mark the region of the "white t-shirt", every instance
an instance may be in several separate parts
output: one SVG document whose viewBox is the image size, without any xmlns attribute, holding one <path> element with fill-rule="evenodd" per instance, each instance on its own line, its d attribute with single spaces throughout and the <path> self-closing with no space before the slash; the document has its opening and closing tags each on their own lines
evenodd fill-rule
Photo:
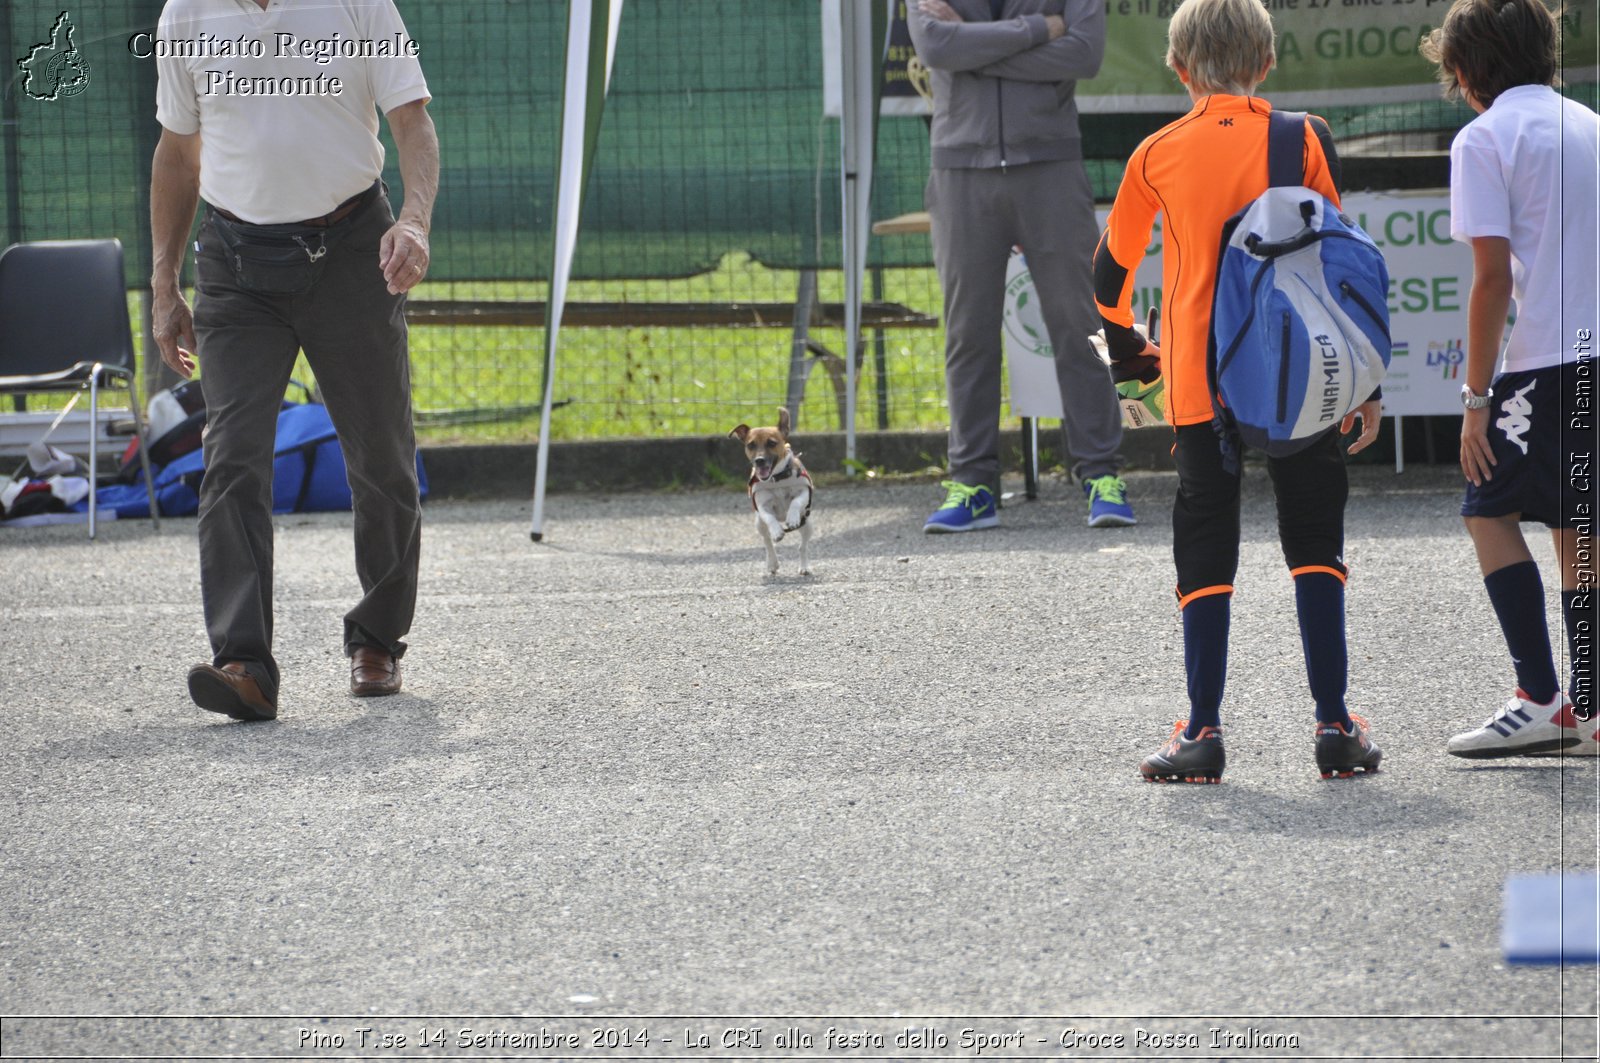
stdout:
<svg viewBox="0 0 1600 1063">
<path fill-rule="evenodd" d="M 1600 270 L 1600 216 L 1597 212 L 1597 185 L 1600 181 L 1600 115 L 1545 86 L 1521 85 L 1499 94 L 1492 105 L 1459 132 L 1451 146 L 1451 229 L 1453 238 L 1469 243 L 1472 237 L 1505 237 L 1510 243 L 1516 318 L 1504 355 L 1503 372 L 1524 371 L 1576 361 L 1581 351 L 1592 351 L 1594 334 L 1600 329 Z"/>
<path fill-rule="evenodd" d="M 152 48 L 158 68 L 157 117 L 162 126 L 178 134 L 201 133 L 200 193 L 207 202 L 256 224 L 273 224 L 319 217 L 370 186 L 381 172 L 385 154 L 378 138 L 378 112 L 430 97 L 416 51 L 392 0 L 270 0 L 265 11 L 253 0 L 168 0 Z"/>
</svg>

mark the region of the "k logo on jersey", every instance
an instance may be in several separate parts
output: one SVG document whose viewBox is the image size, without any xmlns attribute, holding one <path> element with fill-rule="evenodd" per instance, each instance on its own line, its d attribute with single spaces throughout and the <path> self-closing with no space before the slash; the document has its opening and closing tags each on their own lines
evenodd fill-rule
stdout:
<svg viewBox="0 0 1600 1063">
<path fill-rule="evenodd" d="M 1502 403 L 1502 417 L 1495 423 L 1509 441 L 1517 445 L 1525 456 L 1528 452 L 1528 445 L 1524 436 L 1530 427 L 1532 408 L 1528 395 L 1535 387 L 1536 381 L 1531 381 L 1526 385 Z"/>
</svg>

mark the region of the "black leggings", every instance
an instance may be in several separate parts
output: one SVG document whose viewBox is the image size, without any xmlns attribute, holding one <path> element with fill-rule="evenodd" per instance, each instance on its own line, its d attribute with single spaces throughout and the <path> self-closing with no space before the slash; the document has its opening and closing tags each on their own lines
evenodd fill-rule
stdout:
<svg viewBox="0 0 1600 1063">
<path fill-rule="evenodd" d="M 1179 474 L 1179 488 L 1173 512 L 1174 548 L 1180 602 L 1199 592 L 1232 586 L 1238 565 L 1240 541 L 1240 476 L 1224 471 L 1219 442 L 1210 424 L 1178 426 L 1174 451 Z M 1342 559 L 1344 510 L 1349 492 L 1345 463 L 1338 433 L 1330 431 L 1311 446 L 1291 456 L 1266 460 L 1276 499 L 1280 540 L 1290 571 L 1327 570 L 1343 579 L 1347 571 Z"/>
</svg>

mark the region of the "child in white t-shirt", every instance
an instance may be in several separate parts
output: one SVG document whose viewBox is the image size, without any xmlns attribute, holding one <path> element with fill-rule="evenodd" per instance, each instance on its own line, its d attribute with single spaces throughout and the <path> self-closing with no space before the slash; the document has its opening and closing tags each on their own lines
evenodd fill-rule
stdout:
<svg viewBox="0 0 1600 1063">
<path fill-rule="evenodd" d="M 1460 95 L 1479 115 L 1456 136 L 1451 149 L 1451 235 L 1473 247 L 1474 269 L 1468 312 L 1468 343 L 1460 462 L 1468 483 L 1461 511 L 1474 544 L 1485 584 L 1515 666 L 1517 691 L 1483 726 L 1449 739 L 1448 752 L 1468 759 L 1546 753 L 1599 755 L 1593 697 L 1594 566 L 1579 559 L 1592 556 L 1595 513 L 1594 339 L 1597 328 L 1597 173 L 1600 169 L 1600 115 L 1553 90 L 1557 67 L 1555 19 L 1540 0 L 1457 0 L 1421 49 L 1439 68 L 1448 97 Z M 1572 657 L 1567 698 L 1562 695 L 1545 617 L 1543 582 L 1519 525 L 1526 520 L 1549 526 L 1561 568 L 1564 617 Z M 1514 299 L 1517 317 L 1496 376 L 1505 324 Z"/>
</svg>

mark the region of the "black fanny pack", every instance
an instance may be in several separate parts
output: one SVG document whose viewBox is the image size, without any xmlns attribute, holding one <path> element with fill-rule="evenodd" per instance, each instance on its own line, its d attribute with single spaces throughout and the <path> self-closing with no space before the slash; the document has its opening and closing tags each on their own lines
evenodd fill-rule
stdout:
<svg viewBox="0 0 1600 1063">
<path fill-rule="evenodd" d="M 271 294 L 301 294 L 312 289 L 321 271 L 322 262 L 350 221 L 367 209 L 384 190 L 381 180 L 323 217 L 300 223 L 257 225 L 230 218 L 213 206 L 208 212 L 210 222 L 237 283 L 242 289 Z"/>
<path fill-rule="evenodd" d="M 267 294 L 302 294 L 313 287 L 321 272 L 323 261 L 332 245 L 333 229 L 288 225 L 263 226 L 229 220 L 213 210 L 209 219 L 224 258 L 229 265 L 240 288 Z"/>
</svg>

